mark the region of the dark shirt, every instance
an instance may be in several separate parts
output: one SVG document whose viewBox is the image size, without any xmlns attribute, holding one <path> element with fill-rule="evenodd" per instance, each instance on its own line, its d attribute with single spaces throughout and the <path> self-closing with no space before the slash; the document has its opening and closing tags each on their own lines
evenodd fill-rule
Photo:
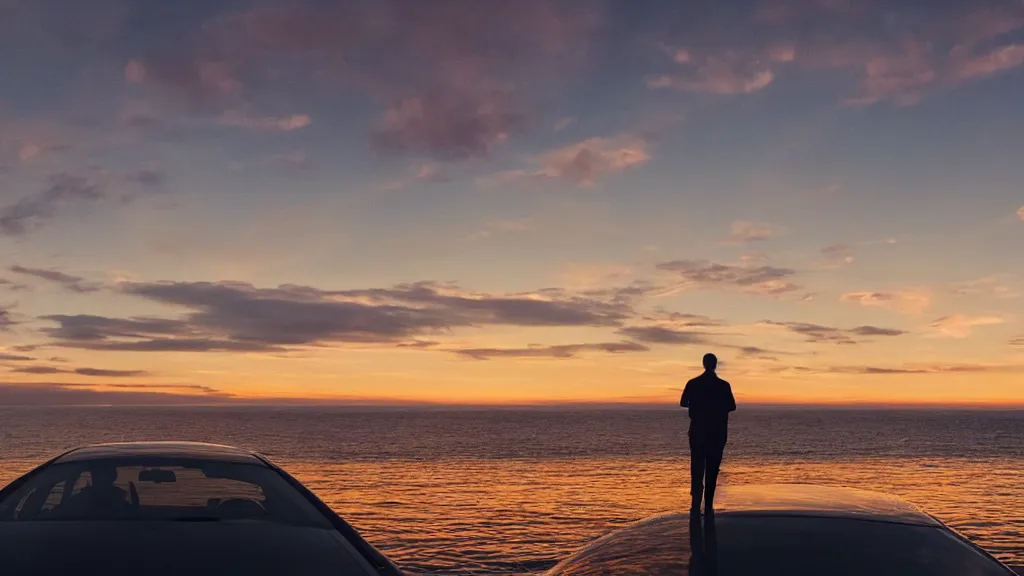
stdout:
<svg viewBox="0 0 1024 576">
<path fill-rule="evenodd" d="M 679 405 L 687 408 L 690 421 L 690 441 L 705 445 L 724 445 L 727 440 L 728 420 L 729 412 L 737 410 L 730 383 L 718 377 L 714 372 L 706 372 L 686 383 Z"/>
</svg>

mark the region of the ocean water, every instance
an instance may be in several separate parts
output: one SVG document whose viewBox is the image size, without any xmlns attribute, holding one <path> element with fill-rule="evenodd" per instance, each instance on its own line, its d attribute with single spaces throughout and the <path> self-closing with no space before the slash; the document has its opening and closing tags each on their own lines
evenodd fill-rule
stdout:
<svg viewBox="0 0 1024 576">
<path fill-rule="evenodd" d="M 517 574 L 542 572 L 585 543 L 613 529 L 661 512 L 685 510 L 688 505 L 688 467 L 683 410 L 468 410 L 212 407 L 117 407 L 69 408 L 0 408 L 0 486 L 65 448 L 88 443 L 137 440 L 193 440 L 232 444 L 258 450 L 288 469 L 408 572 L 439 574 Z M 799 482 L 875 489 L 902 496 L 945 521 L 1010 565 L 1024 568 L 1024 411 L 912 411 L 742 407 L 733 418 L 721 484 Z"/>
</svg>

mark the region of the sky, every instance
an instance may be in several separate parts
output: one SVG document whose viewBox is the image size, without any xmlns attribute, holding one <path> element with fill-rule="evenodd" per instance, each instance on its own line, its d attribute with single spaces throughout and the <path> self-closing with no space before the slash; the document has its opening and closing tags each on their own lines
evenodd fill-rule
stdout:
<svg viewBox="0 0 1024 576">
<path fill-rule="evenodd" d="M 0 404 L 88 404 L 277 402 L 399 404 L 674 403 L 705 352 L 715 352 L 739 402 L 1024 405 L 1024 5 L 1020 0 L 727 0 L 711 3 L 549 0 L 319 1 L 0 0 L 0 356 Z"/>
</svg>

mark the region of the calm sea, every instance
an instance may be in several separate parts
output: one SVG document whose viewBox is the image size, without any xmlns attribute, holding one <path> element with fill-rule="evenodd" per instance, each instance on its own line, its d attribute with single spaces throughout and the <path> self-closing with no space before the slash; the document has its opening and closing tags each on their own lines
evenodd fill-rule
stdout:
<svg viewBox="0 0 1024 576">
<path fill-rule="evenodd" d="M 0 485 L 65 448 L 95 442 L 175 439 L 229 443 L 261 451 L 291 471 L 405 569 L 413 573 L 484 574 L 540 572 L 581 545 L 609 530 L 658 513 L 684 509 L 688 505 L 684 415 L 681 410 L 468 410 L 464 411 L 239 407 L 183 408 L 0 408 Z M 734 418 L 722 476 L 723 484 L 794 482 L 860 487 L 894 493 L 912 501 L 964 533 L 1011 565 L 1024 566 L 1024 411 L 920 411 L 741 408 Z"/>
</svg>

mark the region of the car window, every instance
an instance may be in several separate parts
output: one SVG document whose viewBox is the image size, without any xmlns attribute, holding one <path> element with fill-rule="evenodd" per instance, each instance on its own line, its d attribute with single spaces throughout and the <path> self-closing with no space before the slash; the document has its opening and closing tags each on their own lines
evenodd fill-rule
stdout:
<svg viewBox="0 0 1024 576">
<path fill-rule="evenodd" d="M 0 521 L 115 520 L 252 520 L 329 527 L 329 521 L 302 495 L 273 470 L 263 465 L 175 459 L 135 459 L 103 460 L 55 464 L 42 471 L 0 502 Z M 66 496 L 63 488 L 72 485 L 72 491 Z"/>
<path fill-rule="evenodd" d="M 549 576 L 600 576 L 667 573 L 716 574 L 720 576 L 748 576 L 766 574 L 852 576 L 1007 576 L 1008 572 L 996 562 L 943 528 L 850 519 L 798 517 L 743 517 L 722 515 L 706 529 L 701 523 L 690 524 L 686 519 L 663 521 L 632 527 L 596 543 L 550 571 Z"/>
</svg>

